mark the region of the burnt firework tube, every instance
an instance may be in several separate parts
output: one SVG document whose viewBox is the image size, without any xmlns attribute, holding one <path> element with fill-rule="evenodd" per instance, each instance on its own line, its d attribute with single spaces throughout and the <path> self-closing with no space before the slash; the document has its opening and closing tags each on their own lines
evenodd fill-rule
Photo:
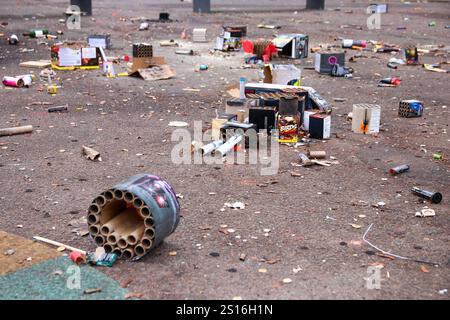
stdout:
<svg viewBox="0 0 450 320">
<path fill-rule="evenodd" d="M 223 145 L 223 141 L 221 140 L 217 140 L 203 146 L 201 149 L 202 154 L 204 155 L 208 154 L 212 152 L 218 148 L 222 145 Z"/>
<path fill-rule="evenodd" d="M 410 167 L 409 165 L 403 164 L 405 165 L 400 165 L 389 169 L 389 172 L 393 175 L 394 175 L 402 173 L 409 171 Z"/>
<path fill-rule="evenodd" d="M 89 207 L 88 214 L 89 231 L 96 244 L 102 246 L 110 252 L 122 254 L 124 259 L 140 258 L 157 246 L 168 236 L 175 231 L 180 219 L 180 206 L 175 193 L 171 186 L 165 181 L 156 176 L 148 174 L 138 174 L 104 192 L 93 200 Z"/>
<path fill-rule="evenodd" d="M 420 197 L 424 198 L 431 201 L 433 203 L 437 204 L 441 202 L 442 198 L 442 194 L 438 192 L 433 192 L 421 189 L 417 187 L 413 187 L 411 190 L 412 192 Z"/>
<path fill-rule="evenodd" d="M 216 157 L 222 157 L 224 156 L 234 148 L 234 146 L 241 142 L 243 138 L 243 136 L 239 134 L 237 134 L 233 136 L 223 144 L 216 149 L 215 152 Z"/>
</svg>

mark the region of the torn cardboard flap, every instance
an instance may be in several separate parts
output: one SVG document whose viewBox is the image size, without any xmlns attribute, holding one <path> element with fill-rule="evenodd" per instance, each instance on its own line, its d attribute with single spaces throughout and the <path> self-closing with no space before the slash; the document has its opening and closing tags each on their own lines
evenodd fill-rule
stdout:
<svg viewBox="0 0 450 320">
<path fill-rule="evenodd" d="M 164 65 L 165 61 L 164 57 L 143 57 L 139 58 L 135 57 L 133 60 L 132 64 L 129 64 L 128 68 L 128 72 L 130 76 L 131 75 L 137 72 L 138 72 L 139 69 L 143 69 L 148 68 L 152 66 L 157 66 Z"/>
<path fill-rule="evenodd" d="M 147 81 L 170 79 L 176 75 L 176 73 L 169 65 L 165 64 L 165 60 L 164 57 L 134 57 L 131 66 L 129 64 L 128 72 L 130 76 L 139 76 Z"/>
<path fill-rule="evenodd" d="M 175 76 L 176 74 L 174 70 L 170 68 L 170 66 L 163 64 L 165 65 L 156 65 L 149 68 L 138 69 L 137 72 L 143 79 L 147 81 L 162 80 L 169 79 Z"/>
</svg>

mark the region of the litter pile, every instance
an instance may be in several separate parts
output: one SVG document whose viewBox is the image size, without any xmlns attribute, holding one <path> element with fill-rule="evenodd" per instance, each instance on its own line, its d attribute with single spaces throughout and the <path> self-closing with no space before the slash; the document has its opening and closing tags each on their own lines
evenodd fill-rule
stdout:
<svg viewBox="0 0 450 320">
<path fill-rule="evenodd" d="M 213 76 L 217 61 L 236 72 L 231 81 L 223 76 L 220 80 L 230 86 L 214 107 L 215 113 L 208 113 L 208 122 L 201 125 L 202 141 L 190 141 L 191 153 L 203 159 L 213 159 L 220 164 L 234 159 L 235 154 L 251 156 L 253 151 L 267 147 L 285 157 L 289 168 L 296 167 L 298 171 L 285 170 L 288 179 L 295 180 L 307 173 L 321 174 L 342 167 L 329 145 L 339 138 L 336 129 L 343 130 L 356 141 L 371 142 L 385 133 L 383 114 L 388 112 L 386 100 L 354 95 L 352 103 L 344 103 L 348 108 L 344 114 L 336 114 L 337 105 L 330 103 L 323 86 L 311 87 L 311 79 L 338 83 L 347 90 L 346 84 L 355 81 L 371 85 L 385 94 L 399 91 L 411 81 L 407 76 L 400 77 L 403 71 L 417 71 L 437 77 L 445 77 L 449 73 L 448 46 L 437 44 L 398 44 L 372 39 L 353 39 L 332 36 L 320 43 L 296 24 L 292 32 L 280 32 L 284 27 L 277 24 L 255 23 L 258 33 L 253 34 L 246 24 L 220 24 L 217 32 L 211 35 L 213 28 L 202 27 L 188 28 L 178 26 L 169 16 L 169 12 L 161 12 L 158 19 L 139 17 L 120 20 L 133 30 L 127 34 L 129 47 L 118 46 L 112 34 L 90 34 L 80 39 L 62 39 L 63 30 L 34 29 L 18 34 L 3 34 L 6 46 L 30 53 L 35 51 L 22 46 L 33 39 L 47 48 L 45 59 L 23 61 L 8 75 L 2 75 L 3 89 L 13 94 L 36 90 L 50 99 L 56 99 L 67 90 L 69 79 L 60 75 L 75 74 L 89 79 L 97 76 L 112 93 L 111 83 L 132 84 L 135 90 L 159 90 L 153 87 L 144 89 L 146 81 L 173 80 L 168 82 L 174 91 L 186 78 L 176 76 L 181 70 L 171 59 L 177 59 L 190 69 L 192 78 L 186 79 L 191 83 Z M 89 234 L 96 246 L 96 250 L 91 252 L 37 236 L 36 240 L 71 251 L 69 258 L 75 263 L 111 267 L 117 259 L 138 260 L 150 252 L 175 231 L 180 221 L 180 206 L 177 196 L 169 183 L 155 175 L 142 173 L 133 176 L 96 195 L 92 201 L 84 199 L 87 208 L 86 221 Z M 421 203 L 440 204 L 445 197 L 438 188 L 432 191 L 418 183 L 405 180 L 414 176 L 416 168 L 404 159 L 396 159 L 384 173 L 391 178 L 405 183 L 402 188 L 418 197 Z M 417 121 L 431 113 L 428 107 L 436 102 L 420 98 L 416 91 L 409 90 L 410 96 L 392 95 L 395 117 L 414 126 L 420 126 Z M 94 149 L 94 141 L 76 146 L 81 152 L 87 165 L 106 165 L 100 153 Z M 39 132 L 38 125 L 20 125 L 16 123 L 0 129 L 0 137 Z M 51 117 L 72 115 L 74 99 L 46 108 L 45 116 Z M 154 40 L 152 33 L 162 25 L 179 27 L 176 34 L 183 30 L 179 39 Z M 379 60 L 382 71 L 369 80 L 363 77 L 365 59 Z M 361 239 L 367 244 L 388 257 L 424 262 L 382 250 L 365 239 L 373 224 L 371 224 Z M 434 209 L 426 207 L 416 210 L 415 216 L 423 219 L 437 216 Z M 428 161 L 435 163 L 448 161 L 444 151 L 432 151 Z M 388 4 L 370 4 L 368 12 L 388 14 Z M 167 124 L 174 130 L 187 131 L 188 121 L 173 121 Z M 242 202 L 226 202 L 224 207 L 245 212 L 248 206 Z M 200 100 L 203 93 L 198 87 L 182 89 Z M 333 98 L 334 102 L 346 102 L 348 98 Z M 343 116 L 343 124 L 336 125 L 336 119 Z M 135 31 L 143 42 L 131 37 Z M 378 202 L 376 207 L 384 207 L 385 202 Z M 351 223 L 352 228 L 359 229 L 360 225 Z M 291 278 L 285 278 L 284 285 L 291 282 Z M 430 22 L 429 27 L 436 28 L 436 23 Z M 425 57 L 434 63 L 423 63 Z M 229 227 L 226 234 L 236 232 Z M 244 263 L 246 254 L 238 258 Z M 352 24 L 340 28 L 355 28 Z M 212 253 L 211 257 L 218 257 L 219 253 Z M 406 30 L 402 25 L 395 30 Z M 234 67 L 226 63 L 233 60 Z M 262 32 L 275 33 L 270 36 Z M 177 111 L 177 115 L 187 115 Z M 68 17 L 75 13 L 67 12 Z"/>
<path fill-rule="evenodd" d="M 132 177 L 110 189 L 95 198 L 89 208 L 87 219 L 90 234 L 98 246 L 102 246 L 107 253 L 114 253 L 119 257 L 130 259 L 134 257 L 142 257 L 169 235 L 176 230 L 179 220 L 179 203 L 173 190 L 167 182 L 153 175 L 140 174 Z"/>
</svg>

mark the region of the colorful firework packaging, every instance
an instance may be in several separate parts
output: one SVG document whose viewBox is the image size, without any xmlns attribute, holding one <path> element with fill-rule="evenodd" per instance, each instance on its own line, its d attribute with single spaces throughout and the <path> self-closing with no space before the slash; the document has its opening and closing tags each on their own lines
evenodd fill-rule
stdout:
<svg viewBox="0 0 450 320">
<path fill-rule="evenodd" d="M 401 100 L 399 104 L 399 113 L 398 111 L 399 116 L 408 118 L 413 117 L 420 117 L 422 116 L 424 107 L 423 108 L 423 103 L 417 100 Z"/>
<path fill-rule="evenodd" d="M 301 118 L 300 114 L 298 110 L 298 97 L 294 96 L 287 96 L 289 97 L 280 98 L 279 109 L 277 116 L 277 128 L 279 132 L 279 143 L 296 143 L 298 140 L 298 134 L 301 123 Z"/>
<path fill-rule="evenodd" d="M 279 133 L 279 142 L 282 143 L 296 143 L 298 140 L 298 130 L 299 126 L 298 125 L 299 121 L 296 116 L 288 116 L 280 115 L 277 117 L 277 121 Z"/>
<path fill-rule="evenodd" d="M 406 48 L 404 51 L 406 64 L 409 65 L 418 65 L 419 63 L 419 59 L 417 47 L 409 47 L 411 48 Z"/>
</svg>

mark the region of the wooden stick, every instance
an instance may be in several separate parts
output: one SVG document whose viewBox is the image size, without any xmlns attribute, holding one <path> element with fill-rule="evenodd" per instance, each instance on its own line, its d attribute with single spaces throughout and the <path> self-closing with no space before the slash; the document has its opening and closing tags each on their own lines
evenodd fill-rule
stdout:
<svg viewBox="0 0 450 320">
<path fill-rule="evenodd" d="M 68 250 L 78 252 L 82 254 L 86 255 L 87 252 L 80 249 L 75 248 L 58 242 L 41 237 L 37 236 L 34 236 L 33 239 L 49 244 L 59 247 L 63 247 Z"/>
<path fill-rule="evenodd" d="M 312 158 L 311 162 L 318 165 L 329 167 L 332 165 L 326 162 L 313 159 Z"/>
<path fill-rule="evenodd" d="M 17 127 L 5 128 L 0 129 L 0 136 L 7 136 L 21 134 L 26 133 L 30 133 L 33 131 L 33 127 L 32 125 L 28 125 L 26 126 L 21 126 Z"/>
</svg>

